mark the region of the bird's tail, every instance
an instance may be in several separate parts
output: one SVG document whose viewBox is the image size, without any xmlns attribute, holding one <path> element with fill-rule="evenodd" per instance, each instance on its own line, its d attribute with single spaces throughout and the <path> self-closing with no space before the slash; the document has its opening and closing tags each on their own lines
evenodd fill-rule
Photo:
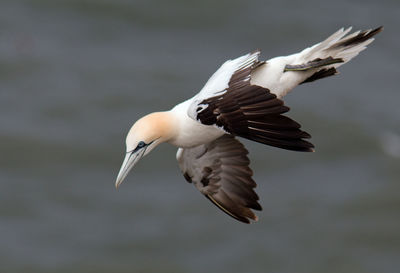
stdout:
<svg viewBox="0 0 400 273">
<path fill-rule="evenodd" d="M 336 69 L 343 64 L 348 62 L 366 48 L 366 46 L 373 42 L 375 35 L 383 30 L 383 26 L 372 30 L 360 31 L 347 35 L 351 30 L 351 27 L 345 29 L 340 29 L 325 40 L 309 48 L 307 48 L 298 54 L 294 65 L 286 65 L 285 71 L 307 71 L 310 75 L 301 83 L 309 82 L 326 77 L 334 75 L 338 73 Z"/>
</svg>

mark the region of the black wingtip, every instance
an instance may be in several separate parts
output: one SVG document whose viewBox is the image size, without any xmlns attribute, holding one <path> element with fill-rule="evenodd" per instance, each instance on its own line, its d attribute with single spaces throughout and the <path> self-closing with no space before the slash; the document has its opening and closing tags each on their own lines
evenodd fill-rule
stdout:
<svg viewBox="0 0 400 273">
<path fill-rule="evenodd" d="M 384 29 L 383 26 L 380 26 L 372 30 L 368 30 L 362 31 L 355 36 L 350 38 L 345 39 L 347 38 L 346 37 L 333 46 L 335 48 L 342 47 L 346 47 L 356 45 L 364 42 L 370 39 L 374 36 L 379 33 Z"/>
<path fill-rule="evenodd" d="M 376 32 L 374 33 L 376 34 L 384 30 L 384 26 L 382 26 L 384 25 L 380 26 L 374 29 L 372 32 Z"/>
<path fill-rule="evenodd" d="M 382 26 L 380 26 L 376 28 L 368 32 L 366 35 L 366 36 L 370 37 L 367 39 L 371 38 L 384 30 L 384 27 Z"/>
</svg>

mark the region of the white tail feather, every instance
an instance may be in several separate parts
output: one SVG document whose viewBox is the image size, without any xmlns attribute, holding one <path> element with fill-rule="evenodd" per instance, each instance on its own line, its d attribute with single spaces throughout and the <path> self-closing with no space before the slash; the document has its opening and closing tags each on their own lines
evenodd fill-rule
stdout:
<svg viewBox="0 0 400 273">
<path fill-rule="evenodd" d="M 348 35 L 352 28 L 350 27 L 346 29 L 342 28 L 323 41 L 311 47 L 307 48 L 296 54 L 274 58 L 267 61 L 266 65 L 260 67 L 253 72 L 251 82 L 254 84 L 267 88 L 273 93 L 281 98 L 289 92 L 296 86 L 306 81 L 311 81 L 336 74 L 336 68 L 346 63 L 356 56 L 375 40 L 373 36 L 381 31 L 382 27 L 373 30 L 357 31 Z M 311 68 L 305 64 L 321 59 L 328 59 L 326 58 L 339 59 L 337 62 L 325 65 L 317 65 Z M 298 67 L 301 65 L 305 65 L 301 71 L 295 71 L 285 68 L 290 67 Z M 315 77 L 310 79 L 311 75 Z"/>
<path fill-rule="evenodd" d="M 312 61 L 318 58 L 322 59 L 330 57 L 335 58 L 342 58 L 344 62 L 331 65 L 330 67 L 334 67 L 336 68 L 346 63 L 356 56 L 362 51 L 367 48 L 366 46 L 373 42 L 374 38 L 368 39 L 360 43 L 351 44 L 347 46 L 337 46 L 341 43 L 346 40 L 354 38 L 361 33 L 361 31 L 357 31 L 349 35 L 346 35 L 351 31 L 352 27 L 345 29 L 342 28 L 322 42 L 304 50 L 300 53 L 296 59 L 299 63 Z M 368 35 L 372 30 L 370 29 L 366 31 L 365 30 L 364 35 Z"/>
</svg>

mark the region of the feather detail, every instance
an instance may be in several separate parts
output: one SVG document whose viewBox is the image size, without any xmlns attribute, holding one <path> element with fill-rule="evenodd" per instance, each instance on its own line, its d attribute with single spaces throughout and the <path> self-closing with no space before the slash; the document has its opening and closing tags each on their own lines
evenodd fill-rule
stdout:
<svg viewBox="0 0 400 273">
<path fill-rule="evenodd" d="M 187 180 L 194 184 L 197 189 L 208 199 L 224 212 L 230 216 L 244 223 L 250 223 L 250 220 L 257 221 L 257 217 L 252 210 L 260 210 L 262 209 L 258 201 L 259 197 L 254 191 L 256 184 L 252 178 L 253 173 L 249 166 L 250 161 L 247 156 L 248 152 L 242 144 L 231 135 L 223 135 L 223 136 L 211 142 L 190 148 L 179 149 L 177 153 L 177 159 L 181 170 Z"/>
</svg>

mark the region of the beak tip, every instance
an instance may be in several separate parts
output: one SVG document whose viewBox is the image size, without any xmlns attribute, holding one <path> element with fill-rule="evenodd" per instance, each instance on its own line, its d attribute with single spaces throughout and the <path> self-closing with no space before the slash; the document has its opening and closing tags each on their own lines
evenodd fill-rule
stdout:
<svg viewBox="0 0 400 273">
<path fill-rule="evenodd" d="M 118 190 L 122 182 L 122 180 L 121 179 L 117 179 L 115 183 L 115 187 L 117 191 Z"/>
<path fill-rule="evenodd" d="M 120 170 L 117 176 L 116 182 L 115 183 L 115 187 L 117 191 L 131 169 L 138 161 L 143 155 L 143 154 L 145 150 L 140 153 L 127 152 L 127 153 L 123 162 Z"/>
</svg>

